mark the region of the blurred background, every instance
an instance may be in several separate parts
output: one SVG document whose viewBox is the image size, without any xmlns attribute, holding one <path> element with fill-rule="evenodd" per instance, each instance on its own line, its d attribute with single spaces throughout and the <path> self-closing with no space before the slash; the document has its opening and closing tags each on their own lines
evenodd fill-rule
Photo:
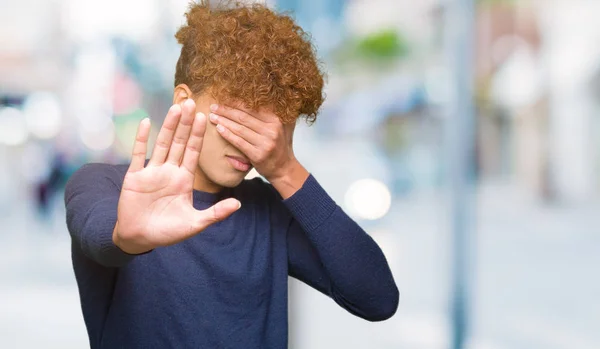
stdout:
<svg viewBox="0 0 600 349">
<path fill-rule="evenodd" d="M 274 0 L 267 2 L 279 10 L 293 11 L 294 18 L 312 35 L 328 74 L 327 100 L 315 125 L 297 127 L 296 154 L 340 205 L 360 223 L 383 248 L 400 289 L 400 307 L 394 318 L 382 323 L 370 323 L 354 317 L 317 292 L 294 280 L 290 281 L 290 348 L 391 348 L 432 349 L 451 348 L 456 329 L 465 329 L 465 349 L 600 349 L 600 226 L 598 218 L 600 199 L 600 0 L 480 0 L 472 7 L 472 25 L 446 19 L 462 1 L 428 0 Z M 62 197 L 65 183 L 73 172 L 86 162 L 127 162 L 138 121 L 149 115 L 157 128 L 171 103 L 173 76 L 179 49 L 173 35 L 182 23 L 188 0 L 0 0 L 0 246 L 0 348 L 87 348 L 88 344 L 70 259 L 70 246 Z M 473 92 L 456 84 L 461 37 L 473 59 L 462 65 Z M 469 178 L 465 186 L 455 187 L 456 163 Z M 456 141 L 473 150 L 472 155 L 457 160 Z M 457 303 L 463 306 L 464 326 L 455 327 Z"/>
</svg>

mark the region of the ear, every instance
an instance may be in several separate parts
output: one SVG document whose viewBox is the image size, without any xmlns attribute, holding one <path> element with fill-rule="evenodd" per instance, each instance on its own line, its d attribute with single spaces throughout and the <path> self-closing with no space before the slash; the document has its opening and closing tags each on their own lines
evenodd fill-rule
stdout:
<svg viewBox="0 0 600 349">
<path fill-rule="evenodd" d="M 180 84 L 175 87 L 174 91 L 173 100 L 173 104 L 177 104 L 182 105 L 185 100 L 186 100 L 193 97 L 192 93 L 189 87 L 185 84 Z"/>
</svg>

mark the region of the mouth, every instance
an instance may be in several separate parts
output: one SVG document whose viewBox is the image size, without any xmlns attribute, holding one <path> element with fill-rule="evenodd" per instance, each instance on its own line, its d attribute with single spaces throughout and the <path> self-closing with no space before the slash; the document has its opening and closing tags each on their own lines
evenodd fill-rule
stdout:
<svg viewBox="0 0 600 349">
<path fill-rule="evenodd" d="M 233 156 L 226 156 L 229 162 L 232 166 L 235 169 L 242 172 L 246 172 L 249 171 L 252 166 L 249 160 L 243 157 Z"/>
</svg>

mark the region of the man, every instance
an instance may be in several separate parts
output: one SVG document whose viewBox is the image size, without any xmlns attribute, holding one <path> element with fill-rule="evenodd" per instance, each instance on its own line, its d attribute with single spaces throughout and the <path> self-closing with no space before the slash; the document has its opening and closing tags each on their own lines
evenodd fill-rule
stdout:
<svg viewBox="0 0 600 349">
<path fill-rule="evenodd" d="M 307 35 L 287 16 L 276 14 L 262 5 L 213 6 L 204 1 L 189 8 L 187 23 L 175 35 L 183 47 L 175 75 L 174 104 L 167 113 L 149 161 L 145 160 L 150 126 L 148 118 L 140 122 L 130 165 L 87 164 L 75 173 L 68 183 L 65 194 L 68 227 L 72 238 L 72 258 L 91 348 L 285 348 L 287 344 L 287 282 L 288 274 L 323 292 L 352 314 L 374 322 L 387 319 L 395 313 L 398 303 L 398 291 L 385 258 L 377 244 L 335 204 L 311 174 L 293 157 L 292 138 L 295 122 L 300 115 L 313 122 L 322 101 L 323 78 Z M 253 166 L 265 179 L 243 180 Z"/>
</svg>

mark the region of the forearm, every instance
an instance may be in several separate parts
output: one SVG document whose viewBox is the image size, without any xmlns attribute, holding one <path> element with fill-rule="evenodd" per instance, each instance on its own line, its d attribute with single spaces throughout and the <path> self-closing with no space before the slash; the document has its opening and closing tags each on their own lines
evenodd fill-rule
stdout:
<svg viewBox="0 0 600 349">
<path fill-rule="evenodd" d="M 326 273 L 330 280 L 332 297 L 350 311 L 365 318 L 372 320 L 381 320 L 389 317 L 395 312 L 398 302 L 398 291 L 384 254 L 374 240 L 337 206 L 318 184 L 314 178 L 310 177 L 303 188 L 285 202 L 294 217 L 302 227 L 304 232 L 316 251 Z"/>
<path fill-rule="evenodd" d="M 102 173 L 102 167 L 95 164 L 82 167 L 68 182 L 65 193 L 66 218 L 68 230 L 72 238 L 78 245 L 86 256 L 102 265 L 112 267 L 120 267 L 129 262 L 134 257 L 122 251 L 113 241 L 113 233 L 117 219 L 117 211 L 119 196 L 119 191 Z"/>
<path fill-rule="evenodd" d="M 78 242 L 84 254 L 98 263 L 105 266 L 112 267 L 119 267 L 128 263 L 133 257 L 120 249 L 113 241 L 113 232 L 116 221 L 116 204 L 118 200 L 108 198 L 98 202 L 87 212 L 82 212 L 81 210 L 73 209 L 73 205 L 67 205 L 67 224 L 73 239 Z M 76 204 L 77 200 L 71 203 Z"/>
</svg>

